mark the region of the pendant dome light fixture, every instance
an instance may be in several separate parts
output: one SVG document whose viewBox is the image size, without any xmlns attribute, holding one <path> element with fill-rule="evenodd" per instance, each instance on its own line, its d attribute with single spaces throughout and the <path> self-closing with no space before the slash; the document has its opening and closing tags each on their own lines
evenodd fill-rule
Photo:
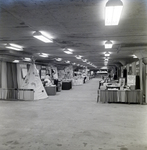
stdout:
<svg viewBox="0 0 147 150">
<path fill-rule="evenodd" d="M 105 57 L 109 57 L 110 56 L 110 52 L 106 52 L 104 53 Z"/>
<path fill-rule="evenodd" d="M 111 41 L 106 41 L 105 44 L 105 49 L 109 49 L 112 48 L 113 45 Z"/>
<path fill-rule="evenodd" d="M 106 3 L 105 10 L 105 26 L 116 25 L 120 24 L 119 23 L 120 18 L 123 7 L 123 4 L 121 0 L 110 0 Z"/>
</svg>

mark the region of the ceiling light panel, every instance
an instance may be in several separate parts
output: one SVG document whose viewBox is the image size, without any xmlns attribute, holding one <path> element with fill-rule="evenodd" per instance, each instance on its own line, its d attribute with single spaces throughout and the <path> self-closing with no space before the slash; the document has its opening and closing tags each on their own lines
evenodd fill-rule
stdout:
<svg viewBox="0 0 147 150">
<path fill-rule="evenodd" d="M 23 51 L 23 47 L 19 45 L 13 43 L 9 43 L 8 45 L 7 43 L 5 47 L 8 49 L 10 49 L 18 51 Z"/>
<path fill-rule="evenodd" d="M 52 43 L 53 41 L 54 40 L 50 39 L 42 34 L 41 32 L 35 32 L 33 35 L 33 37 L 38 39 L 46 43 Z"/>
<path fill-rule="evenodd" d="M 123 7 L 123 3 L 119 0 L 110 0 L 106 3 L 105 12 L 105 24 L 106 26 L 113 25 L 118 25 L 119 23 L 120 18 Z"/>
<path fill-rule="evenodd" d="M 48 57 L 49 55 L 50 54 L 43 53 L 39 53 L 39 56 L 42 57 Z"/>
</svg>

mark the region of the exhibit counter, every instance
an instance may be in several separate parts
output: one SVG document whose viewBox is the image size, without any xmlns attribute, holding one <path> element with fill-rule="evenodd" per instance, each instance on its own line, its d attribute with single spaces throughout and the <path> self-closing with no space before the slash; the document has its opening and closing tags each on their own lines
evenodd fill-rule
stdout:
<svg viewBox="0 0 147 150">
<path fill-rule="evenodd" d="M 0 88 L 0 99 L 5 100 L 34 100 L 34 90 L 32 89 L 20 89 L 10 88 L 8 89 Z"/>
<path fill-rule="evenodd" d="M 62 81 L 62 90 L 68 90 L 72 89 L 72 80 L 66 80 Z"/>
<path fill-rule="evenodd" d="M 110 103 L 116 102 L 127 103 L 133 103 L 142 104 L 142 91 L 140 90 L 119 90 L 113 89 L 115 90 L 98 90 L 97 101 L 97 102 Z"/>
<path fill-rule="evenodd" d="M 48 96 L 52 95 L 56 95 L 56 85 L 51 85 L 53 86 L 46 86 L 45 89 Z"/>
<path fill-rule="evenodd" d="M 82 85 L 83 83 L 83 78 L 78 78 L 80 79 L 73 79 L 72 81 L 73 85 Z"/>
</svg>

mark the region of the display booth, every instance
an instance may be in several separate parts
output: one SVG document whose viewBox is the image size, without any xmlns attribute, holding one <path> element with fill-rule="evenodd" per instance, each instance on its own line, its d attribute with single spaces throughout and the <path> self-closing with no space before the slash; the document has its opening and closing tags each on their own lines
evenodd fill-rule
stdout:
<svg viewBox="0 0 147 150">
<path fill-rule="evenodd" d="M 119 80 L 114 80 L 112 81 L 108 79 L 106 83 L 104 80 L 102 80 L 99 82 L 101 83 L 98 90 L 97 101 L 97 102 L 110 103 L 114 102 L 129 103 L 134 103 L 141 104 L 142 102 L 142 90 L 138 89 L 136 89 L 136 76 L 134 75 L 127 75 L 127 84 L 124 83 L 126 83 L 125 78 L 119 78 Z"/>
<path fill-rule="evenodd" d="M 36 65 L 35 64 L 31 64 L 29 70 L 23 83 L 21 87 L 21 89 L 26 89 L 24 90 L 30 89 L 28 90 L 32 89 L 34 91 L 34 95 L 33 100 L 35 100 L 44 99 L 48 97 L 45 89 L 42 83 L 39 75 L 39 71 L 36 69 Z M 27 95 L 27 93 L 24 93 L 24 95 Z M 21 96 L 21 93 L 20 94 Z"/>
</svg>

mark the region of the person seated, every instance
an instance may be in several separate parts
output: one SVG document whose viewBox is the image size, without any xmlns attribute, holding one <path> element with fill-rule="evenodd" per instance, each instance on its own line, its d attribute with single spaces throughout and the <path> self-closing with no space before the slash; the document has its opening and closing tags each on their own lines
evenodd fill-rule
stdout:
<svg viewBox="0 0 147 150">
<path fill-rule="evenodd" d="M 52 84 L 51 80 L 50 79 L 49 75 L 46 75 L 45 79 L 44 80 L 45 86 L 51 86 Z"/>
</svg>

